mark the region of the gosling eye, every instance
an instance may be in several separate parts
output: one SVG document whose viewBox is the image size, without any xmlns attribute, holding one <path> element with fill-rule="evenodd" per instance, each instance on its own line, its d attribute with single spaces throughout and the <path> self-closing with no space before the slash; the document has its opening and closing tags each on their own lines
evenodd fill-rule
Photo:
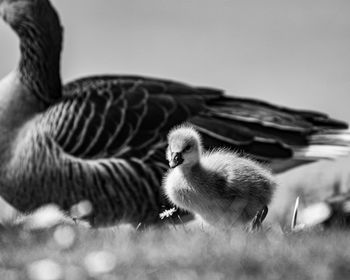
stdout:
<svg viewBox="0 0 350 280">
<path fill-rule="evenodd" d="M 187 144 L 183 150 L 185 152 L 186 152 L 190 151 L 191 147 L 191 146 L 189 143 L 188 146 Z"/>
</svg>

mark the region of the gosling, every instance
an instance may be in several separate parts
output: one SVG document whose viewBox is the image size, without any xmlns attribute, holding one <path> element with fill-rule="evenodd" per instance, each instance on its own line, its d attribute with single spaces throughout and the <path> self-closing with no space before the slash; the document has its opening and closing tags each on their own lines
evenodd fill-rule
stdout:
<svg viewBox="0 0 350 280">
<path fill-rule="evenodd" d="M 266 213 L 267 207 L 271 200 L 276 184 L 271 173 L 256 162 L 247 158 L 241 157 L 235 153 L 226 149 L 217 149 L 204 153 L 200 135 L 193 127 L 185 125 L 175 128 L 168 134 L 168 146 L 166 154 L 170 169 L 164 178 L 163 185 L 166 194 L 170 201 L 178 207 L 196 214 L 204 224 L 217 227 L 230 228 L 238 225 L 247 226 L 261 212 Z"/>
</svg>

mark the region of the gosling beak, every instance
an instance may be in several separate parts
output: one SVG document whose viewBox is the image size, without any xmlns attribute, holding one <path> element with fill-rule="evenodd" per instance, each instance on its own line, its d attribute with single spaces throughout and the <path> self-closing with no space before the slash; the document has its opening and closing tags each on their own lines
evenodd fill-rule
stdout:
<svg viewBox="0 0 350 280">
<path fill-rule="evenodd" d="M 179 165 L 183 163 L 184 160 L 181 153 L 174 153 L 172 156 L 170 162 L 169 160 L 169 164 L 170 168 L 174 168 Z"/>
</svg>

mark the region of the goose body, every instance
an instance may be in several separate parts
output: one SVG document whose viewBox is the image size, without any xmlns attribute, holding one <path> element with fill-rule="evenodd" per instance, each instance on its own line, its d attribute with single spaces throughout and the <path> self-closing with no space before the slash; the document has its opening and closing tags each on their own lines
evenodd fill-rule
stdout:
<svg viewBox="0 0 350 280">
<path fill-rule="evenodd" d="M 60 56 L 62 41 L 62 30 L 58 15 L 48 0 L 0 0 L 0 14 L 16 33 L 20 40 L 21 59 L 17 68 L 0 82 L 0 195 L 19 210 L 29 212 L 45 204 L 54 203 L 68 211 L 72 205 L 83 200 L 91 201 L 93 212 L 85 218 L 93 225 L 100 226 L 121 222 L 149 224 L 159 222 L 159 213 L 170 204 L 162 194 L 161 183 L 168 166 L 164 154 L 166 147 L 166 136 L 172 127 L 188 121 L 200 131 L 205 147 L 225 146 L 244 151 L 259 160 L 269 162 L 276 172 L 324 157 L 334 157 L 348 152 L 346 123 L 331 119 L 325 114 L 289 109 L 250 99 L 228 97 L 220 90 L 197 87 L 166 80 L 133 76 L 99 76 L 83 78 L 62 86 L 60 76 Z M 327 154 L 317 153 L 317 157 L 308 155 L 315 145 L 327 144 Z"/>
<path fill-rule="evenodd" d="M 196 214 L 205 222 L 211 225 L 228 228 L 240 224 L 246 224 L 252 220 L 258 212 L 270 203 L 276 184 L 272 175 L 269 171 L 250 159 L 241 157 L 234 153 L 228 150 L 220 149 L 207 152 L 202 152 L 200 137 L 198 133 L 191 127 L 187 126 L 183 126 L 173 130 L 169 133 L 167 154 L 170 166 L 174 168 L 168 172 L 164 179 L 164 186 L 165 192 L 168 197 L 176 206 Z M 173 163 L 176 157 L 180 157 L 182 161 Z"/>
</svg>

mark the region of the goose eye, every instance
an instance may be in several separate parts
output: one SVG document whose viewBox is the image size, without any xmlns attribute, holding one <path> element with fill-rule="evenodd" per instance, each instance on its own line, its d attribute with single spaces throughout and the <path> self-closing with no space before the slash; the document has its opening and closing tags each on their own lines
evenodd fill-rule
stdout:
<svg viewBox="0 0 350 280">
<path fill-rule="evenodd" d="M 187 152 L 191 149 L 191 145 L 186 145 L 183 151 L 186 152 Z"/>
</svg>

